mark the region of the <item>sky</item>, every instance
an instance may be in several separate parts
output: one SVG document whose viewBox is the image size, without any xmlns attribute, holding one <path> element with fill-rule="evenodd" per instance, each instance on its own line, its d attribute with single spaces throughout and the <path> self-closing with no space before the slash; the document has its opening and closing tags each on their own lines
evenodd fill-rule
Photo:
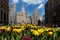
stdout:
<svg viewBox="0 0 60 40">
<path fill-rule="evenodd" d="M 12 3 L 16 3 L 17 5 L 16 4 L 17 8 L 16 6 L 17 12 L 21 12 L 21 8 L 23 4 L 25 7 L 25 11 L 31 15 L 33 14 L 35 9 L 38 9 L 38 13 L 41 17 L 45 12 L 45 5 L 47 1 L 48 0 L 9 0 L 10 5 Z"/>
</svg>

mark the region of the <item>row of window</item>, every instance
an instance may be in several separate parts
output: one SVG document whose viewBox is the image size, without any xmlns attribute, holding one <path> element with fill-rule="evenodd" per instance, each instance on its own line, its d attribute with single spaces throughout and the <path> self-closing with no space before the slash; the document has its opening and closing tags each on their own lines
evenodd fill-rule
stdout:
<svg viewBox="0 0 60 40">
<path fill-rule="evenodd" d="M 1 8 L 7 9 L 8 7 L 9 9 L 9 4 L 8 0 L 2 0 L 0 4 L 1 4 Z"/>
<path fill-rule="evenodd" d="M 0 14 L 1 20 L 7 20 L 7 15 L 8 17 L 7 13 L 2 10 L 0 10 L 1 13 Z"/>
</svg>

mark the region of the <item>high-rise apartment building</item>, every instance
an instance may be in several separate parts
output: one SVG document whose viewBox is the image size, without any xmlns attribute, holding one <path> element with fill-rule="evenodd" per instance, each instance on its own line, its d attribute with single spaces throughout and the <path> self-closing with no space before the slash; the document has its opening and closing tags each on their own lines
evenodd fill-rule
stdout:
<svg viewBox="0 0 60 40">
<path fill-rule="evenodd" d="M 60 15 L 59 17 L 60 13 L 60 0 L 48 0 L 48 1 L 45 6 L 45 19 L 46 25 L 53 26 L 60 26 Z"/>
<path fill-rule="evenodd" d="M 8 22 L 9 16 L 9 0 L 0 0 L 0 24 L 7 25 L 9 21 Z"/>
<path fill-rule="evenodd" d="M 16 15 L 17 17 L 16 9 L 16 5 L 17 4 L 13 3 L 9 5 L 9 24 L 15 24 L 16 22 Z"/>
<path fill-rule="evenodd" d="M 39 18 L 38 14 L 38 10 L 36 9 L 34 12 L 33 16 L 32 14 L 32 24 L 37 25 L 38 25 L 38 16 Z"/>
</svg>

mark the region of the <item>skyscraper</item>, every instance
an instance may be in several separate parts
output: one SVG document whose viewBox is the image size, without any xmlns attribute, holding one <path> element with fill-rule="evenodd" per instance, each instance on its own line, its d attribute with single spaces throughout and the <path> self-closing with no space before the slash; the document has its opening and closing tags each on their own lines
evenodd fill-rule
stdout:
<svg viewBox="0 0 60 40">
<path fill-rule="evenodd" d="M 9 0 L 0 0 L 0 24 L 7 25 L 9 21 L 8 22 L 9 16 Z"/>
<path fill-rule="evenodd" d="M 34 12 L 34 14 L 32 16 L 32 24 L 37 25 L 38 25 L 38 12 L 37 8 Z"/>
<path fill-rule="evenodd" d="M 16 10 L 16 5 L 17 4 L 13 3 L 9 5 L 9 24 L 13 24 L 16 23 L 16 15 L 17 17 L 16 13 L 17 15 Z"/>
<path fill-rule="evenodd" d="M 53 25 L 56 26 L 60 26 L 59 23 L 60 25 L 60 15 L 59 17 L 60 13 L 60 0 L 48 0 L 48 1 L 45 6 L 45 19 L 46 25 L 53 26 Z"/>
</svg>

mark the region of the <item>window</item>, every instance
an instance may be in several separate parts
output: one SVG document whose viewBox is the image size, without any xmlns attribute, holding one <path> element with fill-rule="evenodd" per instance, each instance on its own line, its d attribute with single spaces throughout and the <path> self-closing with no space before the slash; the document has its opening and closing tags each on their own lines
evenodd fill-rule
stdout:
<svg viewBox="0 0 60 40">
<path fill-rule="evenodd" d="M 2 16 L 3 10 L 1 10 L 1 18 L 2 20 Z"/>
<path fill-rule="evenodd" d="M 4 20 L 6 20 L 6 13 L 4 13 Z"/>
</svg>

